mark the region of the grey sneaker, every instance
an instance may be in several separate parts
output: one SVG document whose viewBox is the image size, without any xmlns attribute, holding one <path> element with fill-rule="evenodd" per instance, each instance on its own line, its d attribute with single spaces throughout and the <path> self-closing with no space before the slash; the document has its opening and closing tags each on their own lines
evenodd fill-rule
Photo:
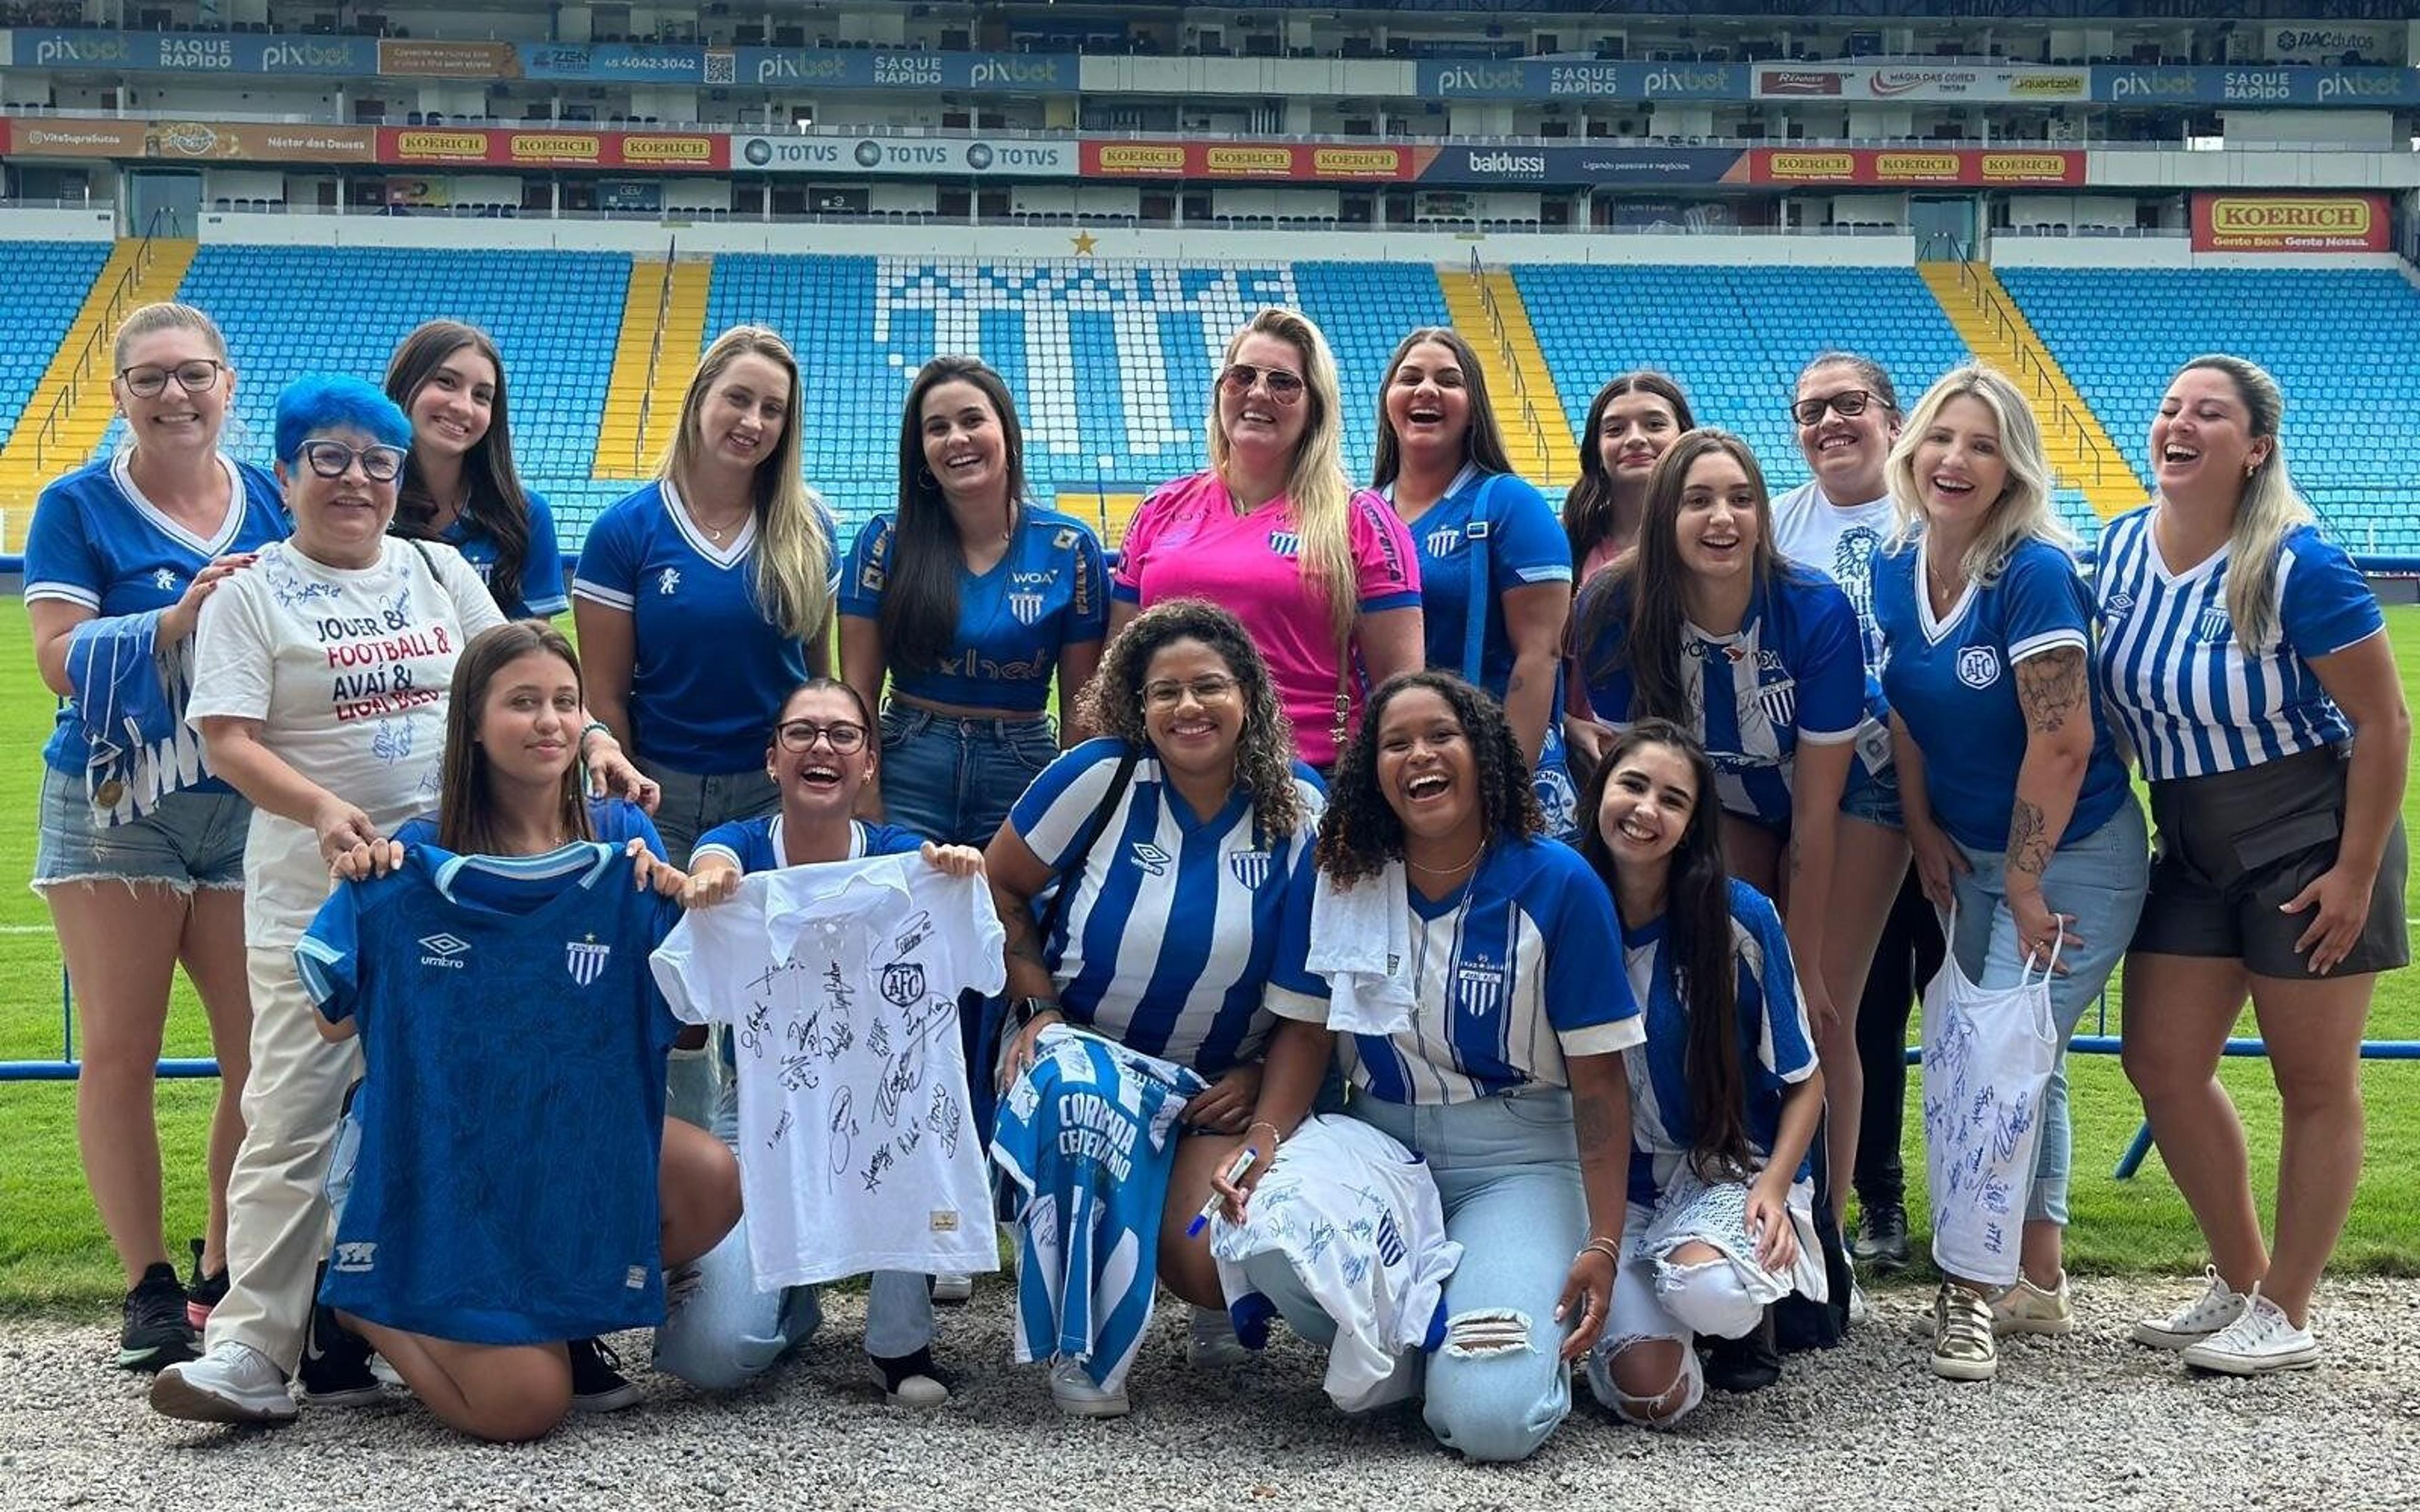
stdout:
<svg viewBox="0 0 2420 1512">
<path fill-rule="evenodd" d="M 1049 1376 L 1051 1397 L 1062 1412 L 1071 1416 L 1086 1418 L 1108 1418 L 1126 1415 L 1130 1410 L 1129 1398 L 1124 1389 L 1109 1390 L 1094 1384 L 1081 1363 L 1070 1360 L 1054 1365 Z"/>
<path fill-rule="evenodd" d="M 1931 1362 L 1933 1373 L 1946 1379 L 1974 1381 L 1992 1380 L 1996 1374 L 1997 1357 L 1990 1304 L 1981 1294 L 1951 1282 L 1942 1285 L 1934 1301 L 1934 1337 Z"/>
<path fill-rule="evenodd" d="M 1257 1355 L 1239 1340 L 1230 1315 L 1220 1308 L 1191 1307 L 1186 1357 L 1188 1366 L 1204 1369 L 1227 1368 L 1249 1364 Z"/>
<path fill-rule="evenodd" d="M 2203 1294 L 2162 1318 L 2144 1319 L 2136 1323 L 2131 1335 L 2134 1342 L 2160 1350 L 2181 1350 L 2223 1330 L 2243 1311 L 2246 1296 L 2234 1291 L 2212 1266 L 2206 1268 L 2207 1288 Z"/>
</svg>

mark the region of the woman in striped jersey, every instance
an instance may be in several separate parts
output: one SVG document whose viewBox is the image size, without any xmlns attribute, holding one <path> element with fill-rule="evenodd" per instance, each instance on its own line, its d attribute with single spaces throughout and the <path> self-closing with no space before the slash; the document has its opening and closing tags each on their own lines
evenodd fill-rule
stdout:
<svg viewBox="0 0 2420 1512">
<path fill-rule="evenodd" d="M 2378 972 L 2407 964 L 2405 842 L 2399 817 L 2411 724 L 2377 600 L 2343 550 L 2324 540 L 2289 481 L 2279 431 L 2284 401 L 2271 375 L 2242 358 L 2206 355 L 2186 364 L 2170 384 L 2149 433 L 2158 495 L 2102 532 L 2097 589 L 2101 639 L 2096 661 L 2109 705 L 2149 778 L 2158 841 L 2148 899 L 2127 959 L 2124 1060 L 2169 1169 L 2199 1222 L 2213 1257 L 2206 1293 L 2166 1317 L 2143 1320 L 2133 1337 L 2200 1368 L 2245 1375 L 2314 1365 L 2321 1352 L 2308 1327 L 2311 1294 L 2337 1237 L 2361 1172 L 2363 1120 L 2358 1050 Z M 2247 994 L 2261 1027 L 2284 1109 L 2273 1253 L 2263 1244 L 2239 1117 L 2214 1071 Z"/>
<path fill-rule="evenodd" d="M 1262 1081 L 1261 1052 L 1274 1022 L 1262 1006 L 1285 906 L 1310 871 L 1312 833 L 1325 800 L 1317 777 L 1296 758 L 1273 676 L 1239 621 L 1223 608 L 1182 597 L 1145 609 L 1111 640 L 1078 717 L 1103 734 L 1063 754 L 1019 799 L 986 852 L 987 870 L 1007 934 L 1009 993 L 1018 1028 L 1004 1062 L 1003 1086 L 1032 1059 L 1038 1036 L 1052 1023 L 1068 1022 L 1197 1073 L 1209 1087 L 1184 1106 L 1182 1127 L 1195 1133 L 1245 1134 Z M 1231 1364 L 1241 1358 L 1206 1243 L 1187 1242 L 1183 1227 L 1209 1193 L 1211 1164 L 1230 1141 L 1188 1137 L 1177 1148 L 1157 1253 L 1158 1276 L 1195 1306 L 1190 1357 L 1198 1364 Z M 1106 1389 L 1065 1361 L 1052 1374 L 1053 1399 L 1072 1414 L 1105 1417 L 1126 1411 L 1123 1386 Z M 1064 900 L 1034 908 L 1055 884 Z"/>
</svg>

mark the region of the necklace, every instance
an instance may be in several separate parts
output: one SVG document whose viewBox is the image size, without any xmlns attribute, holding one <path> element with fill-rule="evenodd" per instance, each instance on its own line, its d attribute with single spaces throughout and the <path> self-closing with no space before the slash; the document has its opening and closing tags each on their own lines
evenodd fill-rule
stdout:
<svg viewBox="0 0 2420 1512">
<path fill-rule="evenodd" d="M 1449 867 L 1434 867 L 1411 859 L 1407 854 L 1405 857 L 1406 865 L 1415 870 L 1430 875 L 1452 875 L 1473 867 L 1486 849 L 1486 841 L 1483 837 L 1479 846 L 1464 862 Z"/>
<path fill-rule="evenodd" d="M 744 524 L 750 516 L 744 515 L 729 524 L 719 527 L 698 520 L 699 526 L 716 545 L 721 546 Z"/>
</svg>

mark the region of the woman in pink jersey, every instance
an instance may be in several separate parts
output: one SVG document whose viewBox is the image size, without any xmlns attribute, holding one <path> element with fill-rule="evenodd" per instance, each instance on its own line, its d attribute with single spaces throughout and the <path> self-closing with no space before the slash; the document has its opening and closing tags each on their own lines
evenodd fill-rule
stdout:
<svg viewBox="0 0 2420 1512">
<path fill-rule="evenodd" d="M 1160 487 L 1140 505 L 1124 538 L 1122 562 L 1112 580 L 1110 638 L 1141 609 L 1178 595 L 1206 598 L 1234 612 L 1267 662 L 1302 760 L 1323 770 L 1332 765 L 1366 687 L 1422 665 L 1423 646 L 1418 568 L 1408 532 L 1380 495 L 1351 489 L 1341 462 L 1340 386 L 1332 356 L 1320 331 L 1295 311 L 1263 309 L 1229 343 L 1214 389 L 1209 422 L 1209 469 Z M 1355 654 L 1366 684 L 1344 660 Z"/>
</svg>

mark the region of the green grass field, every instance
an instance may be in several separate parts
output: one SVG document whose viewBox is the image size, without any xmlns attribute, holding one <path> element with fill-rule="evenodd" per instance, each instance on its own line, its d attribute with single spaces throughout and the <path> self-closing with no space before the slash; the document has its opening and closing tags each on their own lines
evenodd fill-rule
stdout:
<svg viewBox="0 0 2420 1512">
<path fill-rule="evenodd" d="M 0 1083 L 0 1310 L 92 1314 L 115 1303 L 124 1284 L 83 1185 L 76 1152 L 71 1083 Z M 54 701 L 36 677 L 23 602 L 0 603 L 0 748 L 17 754 L 0 766 L 0 810 L 22 816 L 0 831 L 0 1059 L 56 1058 L 60 1050 L 60 966 L 42 903 L 22 882 L 31 874 L 39 748 L 51 722 Z M 2071 1257 L 2077 1271 L 2094 1273 L 2188 1273 L 2203 1263 L 2198 1235 L 2154 1155 L 2133 1182 L 2114 1181 L 2109 1173 L 2137 1125 L 2140 1109 L 2114 1057 L 2077 1057 L 2071 1070 L 2076 1141 Z M 2420 1063 L 2368 1062 L 2364 1069 L 2369 1109 L 2367 1173 L 2338 1252 L 2342 1268 L 2399 1274 L 2420 1273 Z M 203 1210 L 202 1148 L 215 1081 L 163 1082 L 159 1096 L 172 1249 L 199 1229 Z M 2241 1103 L 2252 1138 L 2256 1188 L 2273 1184 L 2278 1120 L 2264 1062 L 2231 1059 L 2222 1073 Z M 2383 982 L 2370 1026 L 2373 1039 L 2420 1039 L 2420 978 L 2405 971 Z M 168 1028 L 166 1053 L 174 1057 L 209 1055 L 199 1007 L 180 980 Z M 2420 608 L 2388 612 L 2409 696 L 2420 705 Z M 2420 829 L 2419 783 L 2406 821 Z M 1921 1159 L 1912 1151 L 1912 1176 L 1921 1179 Z M 2115 1033 L 2118 1015 L 2113 1003 L 2106 1028 Z"/>
</svg>

